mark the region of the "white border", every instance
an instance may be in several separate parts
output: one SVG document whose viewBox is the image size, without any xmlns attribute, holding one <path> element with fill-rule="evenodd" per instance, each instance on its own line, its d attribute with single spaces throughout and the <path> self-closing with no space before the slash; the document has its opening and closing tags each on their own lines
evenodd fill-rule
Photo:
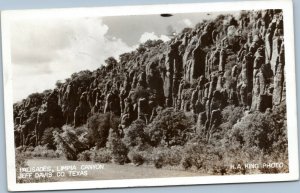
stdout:
<svg viewBox="0 0 300 193">
<path fill-rule="evenodd" d="M 8 189 L 10 191 L 51 190 L 72 189 L 79 189 L 102 188 L 154 186 L 177 185 L 202 184 L 228 183 L 286 181 L 299 180 L 299 174 L 297 122 L 296 90 L 294 40 L 293 11 L 292 0 L 265 0 L 263 1 L 255 1 L 210 3 L 176 4 L 161 5 L 129 6 L 92 8 L 44 9 L 46 10 L 20 10 L 2 11 L 1 16 L 3 64 L 4 102 L 5 114 L 6 142 Z M 10 22 L 15 19 L 22 18 L 30 18 L 41 19 L 49 17 L 56 18 L 96 17 L 103 16 L 140 15 L 168 13 L 214 12 L 246 10 L 258 10 L 260 9 L 283 9 L 284 19 L 284 24 L 286 72 L 287 113 L 289 165 L 289 173 L 285 174 L 270 174 L 248 175 L 214 176 L 186 177 L 156 178 L 116 180 L 82 181 L 66 182 L 35 183 L 29 184 L 16 184 L 15 160 L 13 114 L 12 79 L 12 71 L 10 47 Z"/>
</svg>

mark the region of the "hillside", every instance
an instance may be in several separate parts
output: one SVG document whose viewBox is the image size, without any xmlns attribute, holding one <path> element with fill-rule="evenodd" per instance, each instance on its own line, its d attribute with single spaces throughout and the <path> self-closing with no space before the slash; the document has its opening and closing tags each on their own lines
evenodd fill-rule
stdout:
<svg viewBox="0 0 300 193">
<path fill-rule="evenodd" d="M 21 102 L 14 104 L 15 145 L 19 152 L 35 152 L 41 149 L 45 152 L 50 150 L 71 160 L 94 160 L 102 162 L 113 162 L 121 164 L 132 162 L 138 165 L 146 163 L 153 164 L 158 168 L 168 165 L 181 165 L 186 169 L 193 167 L 218 174 L 246 172 L 245 168 L 239 170 L 229 169 L 227 165 L 266 160 L 285 162 L 285 166 L 282 170 L 270 169 L 260 170 L 260 172 L 267 173 L 287 172 L 287 154 L 284 59 L 283 16 L 281 10 L 264 10 L 262 11 L 241 11 L 239 18 L 228 15 L 220 15 L 213 20 L 200 22 L 193 29 L 187 28 L 167 42 L 159 40 L 149 40 L 133 52 L 120 55 L 119 61 L 112 57 L 105 61 L 106 65 L 92 72 L 87 70 L 75 73 L 63 82 L 57 82 L 55 89 L 32 94 Z"/>
</svg>

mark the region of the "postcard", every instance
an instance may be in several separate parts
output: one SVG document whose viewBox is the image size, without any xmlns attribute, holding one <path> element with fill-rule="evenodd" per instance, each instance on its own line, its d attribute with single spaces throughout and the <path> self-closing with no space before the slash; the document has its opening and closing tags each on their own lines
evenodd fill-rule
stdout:
<svg viewBox="0 0 300 193">
<path fill-rule="evenodd" d="M 1 11 L 4 96 L 8 190 L 15 191 L 135 187 L 202 184 L 288 181 L 298 180 L 299 172 L 294 39 L 292 1 L 286 0 L 254 1 L 129 6 Z"/>
</svg>

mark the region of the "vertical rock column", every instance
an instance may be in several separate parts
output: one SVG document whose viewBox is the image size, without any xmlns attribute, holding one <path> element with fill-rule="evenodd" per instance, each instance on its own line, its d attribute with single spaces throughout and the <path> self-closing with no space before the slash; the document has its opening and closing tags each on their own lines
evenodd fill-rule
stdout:
<svg viewBox="0 0 300 193">
<path fill-rule="evenodd" d="M 245 107 L 251 106 L 251 102 L 249 99 L 252 93 L 253 82 L 253 57 L 251 53 L 249 52 L 244 58 L 242 64 L 241 79 L 242 83 L 240 89 L 240 96 L 242 105 Z"/>
<path fill-rule="evenodd" d="M 278 63 L 276 67 L 276 73 L 274 77 L 274 84 L 273 99 L 273 103 L 274 105 L 278 105 L 283 101 L 285 96 L 284 81 L 285 81 L 284 72 L 285 61 L 284 52 L 284 44 L 281 45 L 280 54 L 278 58 Z"/>
<path fill-rule="evenodd" d="M 198 78 L 202 75 L 205 75 L 205 70 L 206 54 L 204 50 L 202 48 L 203 46 L 200 40 L 201 40 L 200 38 L 195 49 L 193 50 L 192 55 L 192 63 L 190 73 L 191 81 L 192 81 Z"/>
<path fill-rule="evenodd" d="M 165 64 L 166 70 L 164 78 L 164 95 L 166 100 L 165 101 L 166 106 L 170 107 L 171 105 L 172 107 L 172 96 L 173 78 L 173 74 L 174 60 L 172 46 L 170 46 L 169 49 L 168 54 L 167 52 L 166 62 Z"/>
<path fill-rule="evenodd" d="M 260 110 L 261 102 L 261 95 L 264 94 L 264 87 L 263 83 L 265 82 L 264 77 L 261 71 L 261 67 L 265 61 L 264 57 L 263 57 L 259 51 L 257 51 L 257 56 L 255 57 L 254 64 L 253 69 L 254 67 L 253 74 L 253 82 L 252 99 L 251 110 L 256 111 L 256 110 Z"/>
<path fill-rule="evenodd" d="M 179 83 L 182 70 L 182 59 L 180 55 L 179 54 L 178 48 L 181 43 L 181 41 L 176 40 L 175 42 L 171 43 L 167 54 L 165 66 L 166 67 L 166 71 L 164 79 L 164 93 L 166 100 L 166 106 L 171 107 L 173 104 L 173 100 L 177 101 L 176 100 L 179 87 Z"/>
</svg>

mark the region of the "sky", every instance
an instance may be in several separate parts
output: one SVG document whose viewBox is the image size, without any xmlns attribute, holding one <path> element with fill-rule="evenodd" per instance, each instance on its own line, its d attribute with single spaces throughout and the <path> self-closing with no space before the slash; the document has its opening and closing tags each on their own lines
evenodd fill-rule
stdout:
<svg viewBox="0 0 300 193">
<path fill-rule="evenodd" d="M 64 80 L 69 77 L 73 73 L 82 70 L 95 70 L 104 64 L 104 60 L 111 56 L 117 58 L 120 54 L 134 50 L 139 44 L 151 39 L 162 39 L 164 42 L 169 40 L 169 34 L 173 32 L 179 32 L 186 27 L 193 27 L 198 23 L 204 19 L 209 19 L 219 14 L 217 13 L 213 14 L 195 13 L 189 13 L 185 14 L 175 14 L 171 17 L 162 17 L 158 15 L 130 16 L 90 17 L 60 19 L 56 18 L 51 18 L 35 19 L 31 18 L 14 20 L 10 25 L 11 47 L 11 58 L 13 70 L 13 97 L 14 103 L 25 98 L 30 94 L 36 92 L 42 92 L 47 89 L 53 89 L 57 80 Z"/>
</svg>

